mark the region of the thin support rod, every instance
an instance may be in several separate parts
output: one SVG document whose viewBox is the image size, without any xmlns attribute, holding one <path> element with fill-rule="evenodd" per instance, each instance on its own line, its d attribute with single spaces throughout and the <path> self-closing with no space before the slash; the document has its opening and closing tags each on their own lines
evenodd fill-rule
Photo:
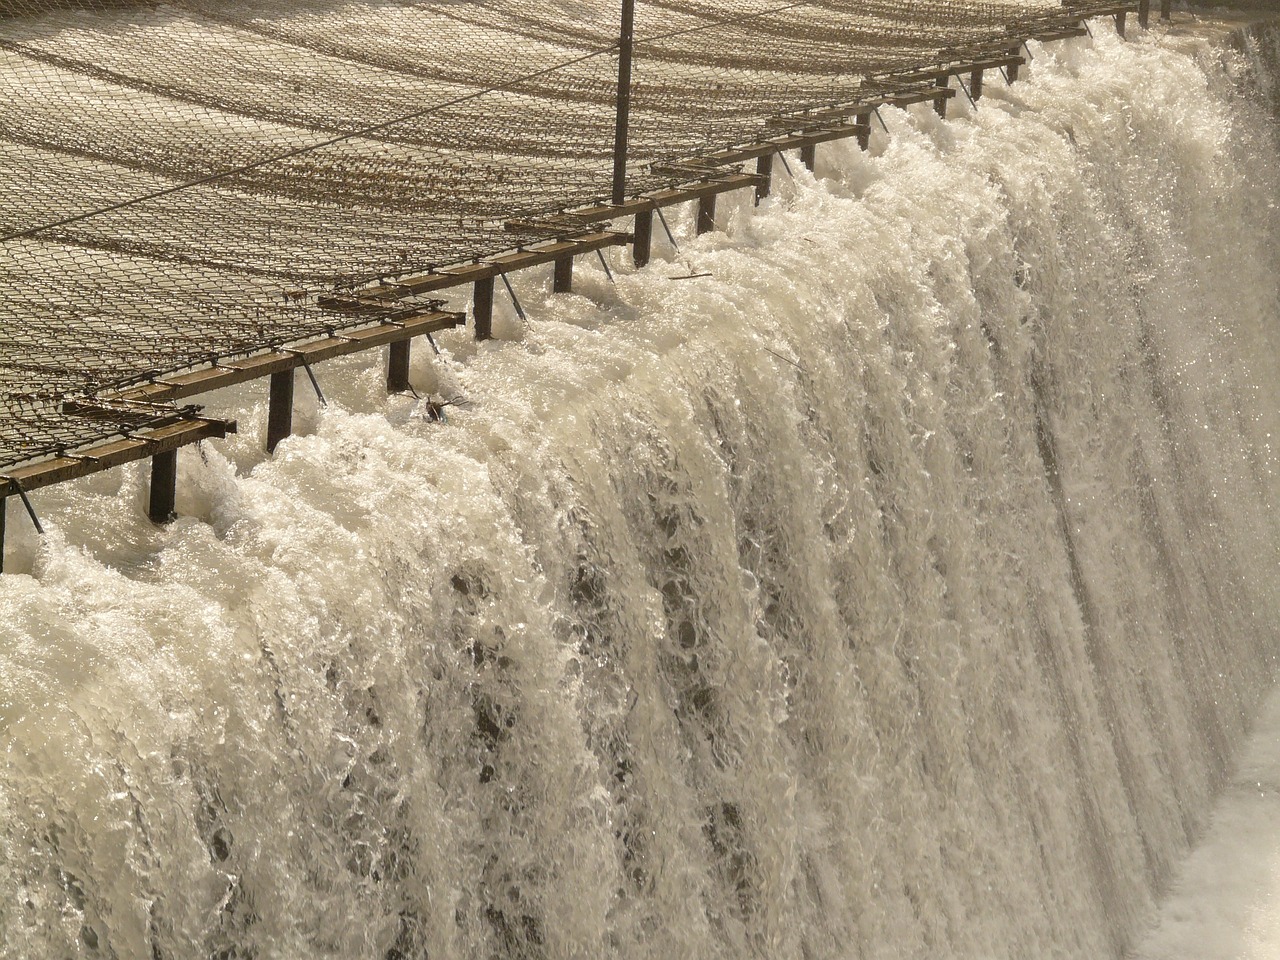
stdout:
<svg viewBox="0 0 1280 960">
<path fill-rule="evenodd" d="M 616 281 L 604 255 L 603 250 L 597 249 L 596 251 L 601 264 L 610 282 L 616 285 Z"/>
<path fill-rule="evenodd" d="M 632 56 L 633 52 L 634 0 L 622 0 L 619 51 L 618 83 L 616 94 L 616 114 L 612 198 L 613 205 L 621 205 L 625 202 L 627 149 L 631 87 Z"/>
<path fill-rule="evenodd" d="M 651 256 L 653 221 L 654 210 L 638 212 L 635 216 L 633 230 L 633 262 L 637 268 L 647 265 Z"/>
<path fill-rule="evenodd" d="M 177 449 L 153 455 L 152 460 L 148 515 L 152 523 L 159 525 L 167 524 L 176 518 Z"/>
<path fill-rule="evenodd" d="M 957 75 L 957 83 L 975 111 L 977 110 L 977 104 L 976 99 L 972 94 L 961 78 Z"/>
<path fill-rule="evenodd" d="M 573 257 L 571 253 L 558 258 L 554 261 L 553 284 L 553 293 L 568 293 L 572 291 L 573 273 Z"/>
<path fill-rule="evenodd" d="M 666 235 L 675 252 L 679 252 L 679 246 L 672 232 L 660 207 L 655 210 Z"/>
<path fill-rule="evenodd" d="M 783 152 L 778 152 L 777 157 L 781 162 L 784 169 L 790 179 L 794 179 L 794 174 Z"/>
<path fill-rule="evenodd" d="M 696 235 L 703 235 L 715 229 L 716 196 L 712 193 L 700 199 L 698 203 L 696 227 Z"/>
<path fill-rule="evenodd" d="M 814 172 L 816 165 L 816 144 L 809 144 L 801 147 L 800 152 L 800 159 L 802 163 L 809 171 Z"/>
<path fill-rule="evenodd" d="M 294 391 L 294 368 L 271 374 L 269 386 L 269 404 L 266 448 L 268 453 L 273 453 L 278 444 L 291 434 Z"/>
<path fill-rule="evenodd" d="M 499 274 L 502 280 L 512 301 L 515 310 L 519 318 L 522 322 L 527 324 L 527 317 L 511 283 L 505 274 Z"/>
<path fill-rule="evenodd" d="M 36 532 L 42 536 L 46 533 L 25 490 L 19 485 L 15 481 L 11 481 L 16 488 L 19 496 Z"/>
<path fill-rule="evenodd" d="M 762 200 L 768 197 L 771 191 L 773 158 L 773 154 L 765 154 L 757 158 L 756 173 L 762 179 L 757 182 L 755 189 L 755 203 L 758 204 Z"/>
<path fill-rule="evenodd" d="M 475 281 L 473 295 L 473 309 L 475 340 L 480 341 L 492 339 L 492 327 L 494 292 L 494 277 L 488 277 Z"/>
<path fill-rule="evenodd" d="M 327 402 L 319 383 L 309 363 L 304 356 L 303 361 L 303 367 L 322 407 L 327 407 Z"/>
<path fill-rule="evenodd" d="M 396 393 L 407 392 L 410 387 L 409 379 L 411 355 L 411 341 L 406 339 L 394 342 L 389 345 L 387 368 L 387 393 Z"/>
</svg>

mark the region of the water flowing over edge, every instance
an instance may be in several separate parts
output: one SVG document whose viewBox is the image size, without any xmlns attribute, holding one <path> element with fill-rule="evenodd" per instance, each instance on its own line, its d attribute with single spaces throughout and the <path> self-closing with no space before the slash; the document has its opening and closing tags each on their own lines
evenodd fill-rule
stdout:
<svg viewBox="0 0 1280 960">
<path fill-rule="evenodd" d="M 16 532 L 14 575 L 0 579 L 0 949 L 5 957 L 684 957 L 1117 956 L 1129 947 L 1195 837 L 1275 668 L 1277 614 L 1277 203 L 1276 134 L 1247 51 L 1157 32 L 1127 45 L 1108 35 L 1035 49 L 1029 83 L 990 89 L 981 109 L 943 123 L 925 108 L 890 112 L 869 156 L 846 144 L 823 149 L 816 178 L 799 168 L 760 209 L 724 201 L 725 232 L 693 240 L 644 271 L 580 272 L 577 295 L 552 298 L 544 277 L 517 282 L 531 322 L 500 317 L 499 341 L 479 346 L 458 335 L 415 357 L 414 384 L 433 400 L 383 397 L 371 362 L 352 358 L 320 370 L 331 406 L 300 411 L 301 434 L 261 457 L 262 400 L 248 389 L 223 398 L 246 432 L 182 464 L 179 523 L 161 532 L 141 522 L 144 479 L 136 467 L 51 492 L 40 501 L 51 536 Z"/>
</svg>

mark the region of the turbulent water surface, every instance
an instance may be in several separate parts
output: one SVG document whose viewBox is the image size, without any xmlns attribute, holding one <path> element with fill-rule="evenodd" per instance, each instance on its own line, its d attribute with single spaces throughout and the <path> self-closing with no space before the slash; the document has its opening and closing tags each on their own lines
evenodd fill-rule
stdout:
<svg viewBox="0 0 1280 960">
<path fill-rule="evenodd" d="M 1039 48 L 1025 84 L 989 87 L 981 109 L 887 111 L 867 156 L 850 144 L 821 147 L 816 179 L 799 167 L 757 211 L 746 196 L 721 202 L 721 232 L 694 240 L 688 220 L 675 225 L 683 247 L 639 272 L 615 261 L 616 287 L 584 260 L 575 295 L 551 297 L 548 276 L 517 279 L 530 322 L 500 316 L 497 341 L 477 346 L 460 331 L 415 352 L 414 383 L 424 399 L 384 397 L 376 357 L 318 367 L 329 407 L 300 395 L 299 434 L 264 458 L 262 385 L 212 401 L 241 419 L 240 436 L 182 459 L 178 523 L 161 531 L 144 522 L 141 466 L 45 493 L 36 500 L 50 534 L 39 541 L 11 511 L 10 567 L 0 584 L 0 954 L 15 958 L 567 958 L 1108 957 L 1130 949 L 1198 836 L 1274 673 L 1280 618 L 1275 431 L 1280 400 L 1276 142 L 1248 51 L 1157 31 L 1128 45 L 1098 30 L 1097 37 Z"/>
</svg>

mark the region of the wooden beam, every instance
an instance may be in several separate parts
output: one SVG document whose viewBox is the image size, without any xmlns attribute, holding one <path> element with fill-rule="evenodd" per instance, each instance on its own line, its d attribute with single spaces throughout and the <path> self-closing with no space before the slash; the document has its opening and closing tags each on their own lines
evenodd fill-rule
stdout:
<svg viewBox="0 0 1280 960">
<path fill-rule="evenodd" d="M 1115 21 L 1117 33 L 1122 37 L 1125 37 L 1126 21 L 1126 12 L 1120 11 L 1115 14 Z"/>
<path fill-rule="evenodd" d="M 176 518 L 177 449 L 155 454 L 152 458 L 148 516 L 153 524 L 167 524 Z"/>
<path fill-rule="evenodd" d="M 944 96 L 934 101 L 934 108 L 939 117 L 945 119 L 947 114 L 947 98 Z M 937 85 L 940 89 L 949 90 L 949 75 L 939 75 L 937 78 Z M 949 91 L 951 92 L 954 97 L 954 91 Z"/>
<path fill-rule="evenodd" d="M 387 389 L 389 393 L 399 393 L 408 391 L 410 387 L 409 379 L 411 356 L 411 340 L 402 340 L 388 344 L 387 379 Z"/>
<path fill-rule="evenodd" d="M 266 443 L 267 453 L 273 453 L 279 443 L 291 434 L 295 376 L 294 368 L 270 374 L 268 421 Z"/>
<path fill-rule="evenodd" d="M 80 478 L 211 438 L 221 438 L 236 431 L 236 422 L 204 418 L 191 418 L 56 458 L 11 469 L 6 475 L 0 476 L 0 497 L 17 496 L 19 488 L 28 492 L 59 483 Z"/>
<path fill-rule="evenodd" d="M 755 200 L 756 204 L 769 196 L 771 190 L 772 168 L 774 154 L 762 154 L 757 159 L 756 174 L 759 179 L 755 189 Z"/>
<path fill-rule="evenodd" d="M 800 158 L 801 162 L 809 171 L 813 172 L 816 168 L 816 144 L 812 143 L 807 143 L 800 148 Z"/>
<path fill-rule="evenodd" d="M 862 128 L 858 135 L 858 143 L 861 150 L 865 152 L 869 149 L 871 132 L 871 113 L 864 113 L 857 115 L 857 125 Z"/>
<path fill-rule="evenodd" d="M 975 103 L 981 98 L 983 93 L 984 72 L 981 68 L 972 72 L 970 76 L 970 93 Z"/>
<path fill-rule="evenodd" d="M 1161 11 L 1160 18 L 1165 21 L 1171 21 L 1171 16 L 1172 0 L 1161 0 Z"/>
<path fill-rule="evenodd" d="M 633 233 L 633 261 L 636 267 L 642 267 L 648 264 L 651 256 L 652 234 L 654 214 L 652 210 L 636 212 L 634 220 Z"/>
<path fill-rule="evenodd" d="M 713 231 L 715 226 L 716 194 L 709 194 L 699 199 L 697 208 L 696 233 L 700 235 Z"/>
<path fill-rule="evenodd" d="M 1024 60 L 1018 55 L 1018 62 L 1010 62 L 1007 66 L 1007 76 L 1010 83 L 1018 82 L 1019 76 L 1019 69 Z M 1019 54 L 1021 50 L 1021 43 L 1010 49 L 1011 58 Z"/>
<path fill-rule="evenodd" d="M 1138 12 L 1139 24 L 1144 31 L 1149 28 L 1150 0 L 1139 0 Z"/>
<path fill-rule="evenodd" d="M 293 370 L 304 363 L 314 363 L 409 339 L 415 336 L 460 325 L 465 320 L 461 314 L 432 311 L 403 322 L 380 324 L 348 330 L 325 338 L 299 344 L 288 351 L 269 351 L 232 363 L 221 363 L 212 367 L 160 379 L 151 384 L 122 391 L 117 398 L 157 402 L 185 398 L 261 378 L 274 373 Z"/>
<path fill-rule="evenodd" d="M 586 235 L 568 240 L 552 241 L 522 250 L 488 258 L 475 263 L 447 267 L 435 272 L 404 279 L 374 288 L 363 295 L 368 300 L 390 302 L 407 297 L 494 278 L 501 274 L 553 262 L 567 255 L 576 255 L 610 247 L 629 244 L 632 238 L 626 233 L 609 231 Z M 630 201 L 618 207 L 605 206 L 608 215 L 593 219 L 610 219 L 644 209 L 652 209 L 652 203 Z M 581 217 L 575 211 L 575 220 Z"/>
<path fill-rule="evenodd" d="M 573 263 L 573 254 L 566 254 L 554 260 L 553 287 L 553 293 L 567 293 L 572 291 Z"/>
<path fill-rule="evenodd" d="M 480 277 L 474 281 L 473 300 L 474 335 L 477 341 L 492 339 L 492 323 L 494 292 L 494 276 L 490 275 Z"/>
</svg>

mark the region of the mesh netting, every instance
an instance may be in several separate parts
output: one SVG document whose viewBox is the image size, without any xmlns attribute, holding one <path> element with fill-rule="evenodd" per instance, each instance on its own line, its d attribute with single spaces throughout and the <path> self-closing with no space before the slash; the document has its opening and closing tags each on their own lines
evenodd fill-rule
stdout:
<svg viewBox="0 0 1280 960">
<path fill-rule="evenodd" d="M 502 252 L 530 239 L 507 231 L 505 222 L 602 201 L 610 195 L 619 27 L 618 0 L 362 0 L 179 0 L 163 5 L 104 0 L 0 0 L 0 210 L 0 468 L 113 435 L 110 418 L 68 418 L 60 406 L 68 397 L 94 397 L 153 376 L 312 337 L 375 318 L 330 312 L 321 306 L 327 293 Z M 638 5 L 627 187 L 632 195 L 680 182 L 678 173 L 651 165 L 773 135 L 770 119 L 852 102 L 912 71 L 1006 52 L 1015 38 L 1073 20 L 1086 7 L 1049 0 L 733 0 L 643 0 Z"/>
</svg>

